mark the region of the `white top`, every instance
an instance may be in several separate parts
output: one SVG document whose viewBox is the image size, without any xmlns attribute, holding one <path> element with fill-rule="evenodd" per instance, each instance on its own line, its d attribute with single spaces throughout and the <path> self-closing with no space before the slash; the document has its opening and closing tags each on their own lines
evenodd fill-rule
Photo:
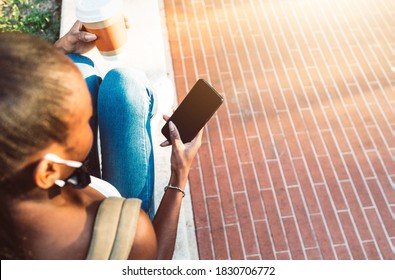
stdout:
<svg viewBox="0 0 395 280">
<path fill-rule="evenodd" d="M 106 181 L 103 180 L 93 176 L 89 176 L 91 177 L 91 182 L 89 186 L 93 188 L 107 197 L 121 197 L 121 195 L 117 189 L 111 184 Z"/>
</svg>

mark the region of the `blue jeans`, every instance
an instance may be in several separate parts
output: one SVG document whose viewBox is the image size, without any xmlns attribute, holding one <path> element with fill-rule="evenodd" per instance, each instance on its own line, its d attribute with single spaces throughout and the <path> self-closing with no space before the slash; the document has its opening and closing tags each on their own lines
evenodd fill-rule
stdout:
<svg viewBox="0 0 395 280">
<path fill-rule="evenodd" d="M 154 161 L 150 120 L 153 114 L 155 102 L 154 93 L 148 83 L 147 79 L 143 73 L 130 69 L 123 68 L 110 70 L 103 79 L 98 76 L 93 63 L 89 58 L 80 55 L 73 54 L 69 56 L 79 68 L 85 79 L 92 97 L 93 110 L 94 114 L 91 121 L 91 125 L 95 138 L 92 149 L 88 158 L 88 166 L 92 174 L 103 179 L 114 185 L 119 191 L 123 197 L 133 197 L 142 199 L 142 207 L 153 219 L 154 211 L 153 199 L 154 181 Z M 97 148 L 100 143 L 100 149 Z M 99 155 L 100 150 L 101 162 Z"/>
</svg>

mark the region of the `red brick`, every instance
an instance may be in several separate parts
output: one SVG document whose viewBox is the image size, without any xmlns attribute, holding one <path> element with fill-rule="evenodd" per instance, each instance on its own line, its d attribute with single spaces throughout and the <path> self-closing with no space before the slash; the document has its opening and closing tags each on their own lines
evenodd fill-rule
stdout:
<svg viewBox="0 0 395 280">
<path fill-rule="evenodd" d="M 362 171 L 363 175 L 363 177 L 373 177 L 374 175 L 373 171 L 371 168 L 367 158 L 366 153 L 363 149 L 357 136 L 355 130 L 351 128 L 352 129 L 346 129 L 346 134 L 349 140 L 357 162 L 359 167 Z M 346 162 L 347 163 L 349 159 L 350 155 L 344 155 L 344 158 Z"/>
<path fill-rule="evenodd" d="M 301 112 L 308 132 L 309 138 L 305 137 L 304 136 L 303 141 L 307 141 L 306 145 L 310 140 L 314 146 L 314 150 L 316 155 L 318 156 L 322 155 L 326 155 L 326 151 L 323 142 L 321 138 L 321 135 L 318 129 L 316 122 L 312 113 L 310 110 L 306 110 Z M 300 140 L 300 145 L 302 146 L 302 150 L 306 150 L 308 148 L 303 146 L 303 144 L 302 139 L 298 139 Z M 304 135 L 302 134 L 297 134 L 300 135 Z"/>
<path fill-rule="evenodd" d="M 224 153 L 222 147 L 222 145 L 217 145 L 222 142 L 222 138 L 220 134 L 220 128 L 218 124 L 218 122 L 216 118 L 214 118 L 210 120 L 208 128 L 208 136 L 210 144 L 211 144 L 210 147 L 212 151 L 213 161 L 214 166 L 221 166 L 225 165 Z"/>
<path fill-rule="evenodd" d="M 365 126 L 365 125 L 360 118 L 355 108 L 353 107 L 348 107 L 349 113 L 352 119 L 356 133 L 358 136 L 362 141 L 362 145 L 365 150 L 373 149 L 374 147 L 369 134 Z"/>
<path fill-rule="evenodd" d="M 187 79 L 187 88 L 191 89 L 194 84 L 195 84 L 198 77 L 195 71 L 193 58 L 189 57 L 185 57 L 187 58 L 184 58 L 184 63 L 185 71 Z"/>
<path fill-rule="evenodd" d="M 364 248 L 369 260 L 378 260 L 382 259 L 378 251 L 378 249 L 374 241 L 370 241 L 368 242 L 364 242 L 363 245 Z"/>
<path fill-rule="evenodd" d="M 261 80 L 266 81 L 261 77 L 263 76 L 258 76 L 257 73 L 253 72 L 244 72 L 244 80 L 246 87 L 246 97 L 249 98 L 252 106 L 255 110 L 253 112 L 262 111 L 263 109 L 261 106 L 261 102 L 259 94 L 260 91 L 266 87 L 260 87 L 258 81 Z M 243 111 L 242 111 L 244 116 L 247 112 Z"/>
<path fill-rule="evenodd" d="M 265 120 L 265 116 L 261 113 L 257 113 L 256 116 L 257 121 L 261 123 L 260 124 L 258 128 L 259 130 L 259 135 L 263 148 L 263 150 L 265 154 L 265 159 L 267 160 L 276 158 L 276 154 L 273 150 L 273 146 L 272 135 L 267 124 Z"/>
<path fill-rule="evenodd" d="M 202 48 L 200 42 L 200 40 L 196 39 L 192 39 L 191 42 L 193 51 L 194 59 L 194 63 L 197 70 L 197 72 L 196 73 L 199 78 L 201 75 L 205 75 L 207 72 L 205 61 L 205 58 L 202 52 Z M 214 59 L 212 58 L 207 58 L 206 56 L 206 59 Z"/>
<path fill-rule="evenodd" d="M 186 84 L 185 77 L 183 76 L 176 76 L 175 79 L 176 89 L 178 93 L 178 101 L 180 102 L 186 95 L 188 89 L 186 88 Z M 170 115 L 173 112 L 164 112 Z"/>
<path fill-rule="evenodd" d="M 362 209 L 363 206 L 359 203 L 360 198 L 358 195 L 357 191 L 360 187 L 349 182 L 342 182 L 341 185 L 346 198 L 348 203 L 349 209 L 351 213 L 354 222 L 357 228 L 358 234 L 363 242 L 364 241 L 371 240 L 372 238 L 368 224 Z"/>
<path fill-rule="evenodd" d="M 286 110 L 285 102 L 281 92 L 281 88 L 278 83 L 276 77 L 276 73 L 272 71 L 266 71 L 265 74 L 266 77 L 268 82 L 269 89 L 268 89 L 273 100 L 275 107 L 276 110 Z"/>
<path fill-rule="evenodd" d="M 307 164 L 309 175 L 311 176 L 313 183 L 322 183 L 323 179 L 320 168 L 317 161 L 316 155 L 313 150 L 311 146 L 309 137 L 305 134 L 299 134 L 298 136 L 305 160 Z"/>
<path fill-rule="evenodd" d="M 221 129 L 221 131 L 223 139 L 226 139 L 233 138 L 233 133 L 229 118 L 228 113 L 226 108 L 228 108 L 225 106 L 221 106 L 217 112 Z"/>
<path fill-rule="evenodd" d="M 284 175 L 285 181 L 286 186 L 293 186 L 298 184 L 294 170 L 293 164 L 291 160 L 290 156 L 287 150 L 287 145 L 286 147 L 285 139 L 283 138 L 278 137 L 276 140 L 276 148 L 278 151 L 279 155 L 278 155 L 280 163 L 280 167 L 283 175 Z"/>
<path fill-rule="evenodd" d="M 330 157 L 331 162 L 333 165 L 334 170 L 337 176 L 338 180 L 345 180 L 349 179 L 349 177 L 345 168 L 341 153 L 338 149 L 338 148 L 333 138 L 332 132 L 330 131 L 323 131 L 322 134 L 322 138 L 323 138 Z M 324 173 L 325 175 L 325 170 Z"/>
<path fill-rule="evenodd" d="M 330 239 L 324 224 L 324 221 L 321 215 L 315 215 L 311 217 L 311 218 L 313 225 L 313 226 L 322 257 L 323 259 L 328 260 L 333 260 L 335 259 L 335 255 L 333 247 Z"/>
<path fill-rule="evenodd" d="M 336 80 L 336 84 L 329 85 L 326 86 L 330 95 L 331 101 L 334 102 L 334 106 L 336 107 L 340 106 L 340 103 L 344 103 L 346 107 L 353 106 L 354 106 L 355 102 L 355 99 L 358 98 L 358 95 L 354 95 L 356 94 L 350 90 L 350 86 L 346 84 L 343 77 Z M 340 76 L 340 71 L 339 74 Z"/>
<path fill-rule="evenodd" d="M 283 129 L 286 134 L 291 134 L 291 132 L 304 132 L 307 130 L 306 129 L 302 116 L 295 99 L 295 94 L 293 91 L 289 90 L 284 90 L 284 96 L 287 104 L 288 110 L 288 117 L 290 117 L 291 118 L 292 126 L 287 126 L 288 129 L 285 129 L 285 126 L 283 126 Z"/>
<path fill-rule="evenodd" d="M 180 54 L 180 47 L 179 43 L 178 38 L 176 38 L 172 40 L 169 40 L 170 48 L 172 52 L 174 54 L 172 57 L 173 68 L 175 69 L 179 69 L 178 73 L 177 73 L 179 78 L 180 76 L 183 80 L 184 79 L 183 70 L 183 59 Z"/>
<path fill-rule="evenodd" d="M 384 230 L 380 221 L 378 218 L 377 214 L 375 209 L 366 209 L 366 214 L 370 222 L 371 227 L 377 243 L 381 254 L 385 260 L 395 260 L 395 255 L 392 250 L 391 247 L 390 240 L 386 237 L 385 230 Z"/>
<path fill-rule="evenodd" d="M 255 138 L 250 138 L 248 139 L 251 149 L 253 157 L 254 166 L 258 179 L 260 188 L 263 189 L 271 187 L 271 184 L 270 180 L 266 166 L 266 162 L 263 156 L 263 153 L 260 145 L 261 143 L 258 138 L 253 137 Z"/>
<path fill-rule="evenodd" d="M 179 32 L 179 39 L 182 51 L 183 57 L 186 58 L 192 58 L 193 52 L 192 53 L 192 48 L 190 40 L 191 39 L 187 34 L 186 32 Z M 179 25 L 181 29 L 186 29 L 188 25 L 184 25 L 184 26 L 181 24 Z"/>
<path fill-rule="evenodd" d="M 205 196 L 202 188 L 195 187 L 191 187 L 190 190 L 193 204 L 192 202 L 194 216 L 195 226 L 198 230 L 198 228 L 207 227 L 208 225 L 208 214 L 206 211 L 206 207 Z M 200 175 L 198 169 L 192 169 L 189 174 L 189 178 L 190 184 L 192 186 L 202 186 Z"/>
<path fill-rule="evenodd" d="M 353 95 L 355 104 L 352 104 L 353 111 L 350 112 L 358 112 L 360 113 L 362 117 L 363 123 L 368 126 L 373 125 L 375 125 L 375 122 L 369 108 L 368 103 L 367 105 L 364 98 L 362 98 L 362 97 L 364 93 L 358 86 L 354 85 L 350 85 L 348 86 L 350 90 L 352 95 Z"/>
<path fill-rule="evenodd" d="M 391 204 L 395 204 L 395 194 L 393 188 L 392 188 L 390 180 L 384 168 L 376 151 L 372 151 L 367 153 L 370 161 L 372 165 L 381 188 L 386 197 L 387 201 Z"/>
<path fill-rule="evenodd" d="M 347 125 L 347 121 L 348 117 L 345 115 L 338 115 L 338 110 L 344 107 L 340 106 L 336 106 L 336 112 L 334 111 L 332 107 L 326 107 L 325 111 L 331 124 L 332 132 L 336 141 L 337 144 L 340 150 L 340 152 L 345 153 L 350 152 L 351 150 L 349 146 L 348 141 L 344 134 L 343 130 L 345 127 L 349 127 L 352 125 Z M 337 114 L 341 122 L 341 125 L 337 120 L 336 116 Z M 341 113 L 345 114 L 345 110 Z"/>
<path fill-rule="evenodd" d="M 263 203 L 262 199 L 260 195 L 260 188 L 258 184 L 257 183 L 257 179 L 254 173 L 254 169 L 252 164 L 243 164 L 242 167 L 245 183 L 245 190 L 247 194 L 248 198 L 249 205 L 251 206 L 251 209 L 253 220 L 261 220 L 266 218 L 265 216 Z"/>
<path fill-rule="evenodd" d="M 298 227 L 300 231 L 303 242 L 305 248 L 317 246 L 312 229 L 308 214 L 309 213 L 304 204 L 302 196 L 300 192 L 299 186 L 294 188 L 290 188 L 288 189 L 292 203 L 292 206 L 295 214 Z"/>
<path fill-rule="evenodd" d="M 255 234 L 255 230 L 253 224 L 252 217 L 250 216 L 250 212 L 248 208 L 248 201 L 244 193 L 236 193 L 234 196 L 236 203 L 236 207 L 242 236 L 243 244 L 246 255 L 258 254 L 259 251 L 257 241 Z"/>
<path fill-rule="evenodd" d="M 275 251 L 282 251 L 288 249 L 284 234 L 283 227 L 278 210 L 275 197 L 271 190 L 265 190 L 260 192 L 261 193 L 265 206 L 265 210 L 270 227 L 270 235 L 272 236 L 274 245 Z"/>
<path fill-rule="evenodd" d="M 209 197 L 205 200 L 207 200 L 208 211 L 210 223 L 210 231 L 212 238 L 214 249 L 214 253 L 215 259 L 227 259 L 229 258 L 227 250 L 227 242 L 226 242 L 224 229 L 225 229 L 222 217 L 222 213 L 221 206 L 218 200 L 218 197 Z"/>
<path fill-rule="evenodd" d="M 260 253 L 263 259 L 267 260 L 271 260 L 275 259 L 273 248 L 273 244 L 271 238 L 269 234 L 268 223 L 265 221 L 257 221 L 259 222 L 255 222 L 255 226 L 257 237 L 259 243 Z"/>
<path fill-rule="evenodd" d="M 261 260 L 260 256 L 258 255 L 250 255 L 252 256 L 248 256 L 247 255 L 246 260 Z"/>
<path fill-rule="evenodd" d="M 216 177 L 218 182 L 218 186 L 220 197 L 221 205 L 223 213 L 224 223 L 226 225 L 233 224 L 237 222 L 237 218 L 235 206 L 235 202 L 233 198 L 233 192 L 231 184 L 229 182 L 229 176 L 227 171 L 225 167 L 216 167 L 215 169 L 216 173 Z"/>
<path fill-rule="evenodd" d="M 346 210 L 347 208 L 343 195 L 340 188 L 338 180 L 336 180 L 335 174 L 331 164 L 331 160 L 329 158 L 325 157 L 319 157 L 318 160 L 319 158 L 320 165 L 324 174 L 325 180 L 325 184 L 330 194 L 331 200 L 333 200 L 335 208 L 337 211 L 342 210 Z"/>
<path fill-rule="evenodd" d="M 268 90 L 268 86 L 265 78 L 264 73 L 262 62 L 261 54 L 257 52 L 255 47 L 255 51 L 250 51 L 249 55 L 250 57 L 253 69 L 251 74 L 254 75 L 258 89 L 259 90 Z M 255 43 L 256 40 L 254 36 L 251 36 Z"/>
<path fill-rule="evenodd" d="M 298 140 L 295 134 L 293 127 L 294 122 L 293 124 L 294 119 L 290 119 L 290 116 L 286 113 L 284 112 L 279 115 L 280 117 L 281 123 L 284 133 L 284 135 L 291 153 L 292 158 L 297 157 L 301 157 L 301 151 L 298 142 Z"/>
<path fill-rule="evenodd" d="M 345 240 L 344 240 L 340 225 L 333 205 L 332 197 L 330 197 L 325 186 L 321 185 L 315 187 L 318 195 L 321 206 L 322 211 L 325 219 L 325 223 L 326 223 L 330 233 L 333 244 L 336 245 L 343 244 Z"/>
<path fill-rule="evenodd" d="M 383 194 L 382 190 L 379 185 L 376 179 L 368 179 L 367 184 L 371 193 L 376 206 L 378 212 L 386 231 L 390 237 L 395 237 L 395 226 L 394 219 L 392 215 L 391 210 Z"/>
<path fill-rule="evenodd" d="M 337 257 L 338 260 L 349 260 L 351 259 L 350 254 L 347 247 L 343 245 L 340 245 L 335 247 L 335 250 Z"/>
<path fill-rule="evenodd" d="M 340 213 L 339 214 L 339 218 L 341 222 L 343 231 L 344 231 L 346 237 L 347 243 L 351 253 L 353 259 L 360 260 L 366 259 L 362 246 L 360 242 L 355 228 L 349 213 L 347 212 L 342 212 Z"/>
<path fill-rule="evenodd" d="M 279 165 L 276 161 L 271 161 L 267 163 L 268 165 L 270 175 L 274 192 L 276 196 L 281 216 L 288 216 L 292 215 L 290 204 L 288 197 L 286 186 L 284 183 Z"/>
<path fill-rule="evenodd" d="M 197 240 L 198 249 L 199 253 L 199 259 L 202 260 L 213 260 L 214 258 L 214 253 L 212 248 L 212 244 L 211 235 L 208 228 L 201 228 L 196 230 Z"/>
<path fill-rule="evenodd" d="M 286 71 L 282 66 L 282 57 L 281 60 L 281 68 L 279 65 L 275 71 L 276 71 L 276 73 L 280 89 L 283 94 L 283 96 L 285 95 L 285 91 L 289 91 L 289 90 L 291 87 L 287 77 Z"/>
<path fill-rule="evenodd" d="M 222 38 L 220 37 L 218 38 L 213 38 L 212 41 L 213 46 L 214 44 L 215 57 L 218 63 L 219 71 L 221 74 L 222 75 L 227 74 L 225 75 L 230 75 L 229 70 L 229 66 L 227 62 L 227 57 L 226 53 L 224 49 L 224 43 Z M 227 79 L 224 79 L 224 83 L 226 80 Z"/>
<path fill-rule="evenodd" d="M 225 228 L 228 241 L 229 240 L 228 244 L 230 253 L 230 259 L 235 260 L 241 260 L 245 259 L 244 253 L 243 252 L 242 237 L 238 226 L 236 225 L 227 225 Z"/>
<path fill-rule="evenodd" d="M 214 51 L 212 42 L 212 38 L 209 33 L 209 31 L 210 27 L 207 25 L 207 21 L 200 21 L 199 23 L 200 35 L 200 39 L 202 43 L 204 50 L 205 54 L 208 55 L 214 55 Z"/>
<path fill-rule="evenodd" d="M 225 153 L 227 161 L 227 165 L 230 172 L 231 179 L 230 181 L 234 192 L 238 191 L 242 191 L 244 190 L 244 186 L 240 169 L 241 168 L 239 163 L 238 160 L 235 148 L 235 145 L 233 140 L 224 140 L 223 145 L 224 145 Z"/>
<path fill-rule="evenodd" d="M 291 256 L 293 260 L 301 260 L 305 259 L 304 251 L 303 250 L 302 245 L 298 232 L 297 226 L 296 226 L 294 218 L 283 218 L 284 227 L 286 232 L 287 241 L 290 249 Z"/>
<path fill-rule="evenodd" d="M 210 149 L 209 145 L 205 143 L 202 143 L 199 153 L 200 158 L 201 162 L 201 168 L 203 177 L 203 181 L 205 192 L 206 195 L 211 196 L 218 195 L 217 190 L 214 171 L 213 167 L 211 163 L 211 158 L 209 149 Z"/>
<path fill-rule="evenodd" d="M 247 138 L 252 137 L 256 137 L 259 135 L 258 132 L 256 117 L 256 116 L 252 111 L 247 113 L 247 112 L 242 115 L 243 122 L 245 127 L 245 132 L 246 130 L 245 137 Z"/>
<path fill-rule="evenodd" d="M 239 110 L 238 99 L 236 95 L 236 92 L 233 79 L 232 78 L 231 74 L 227 73 L 221 73 L 222 83 L 221 93 L 224 97 L 224 100 L 227 108 L 230 114 L 235 114 L 239 113 Z"/>
<path fill-rule="evenodd" d="M 359 170 L 359 163 L 357 163 L 352 155 L 345 155 L 344 158 L 354 186 L 356 186 L 356 191 L 357 189 L 358 196 L 361 201 L 363 207 L 369 207 L 373 205 L 370 194 L 369 194 L 367 185 L 365 180 Z"/>
<path fill-rule="evenodd" d="M 291 259 L 290 255 L 288 251 L 284 252 L 277 252 L 276 255 L 276 259 L 279 260 L 291 260 Z"/>
<path fill-rule="evenodd" d="M 241 163 L 250 162 L 251 162 L 251 157 L 249 149 L 247 140 L 245 135 L 246 135 L 242 122 L 240 115 L 233 115 L 231 116 L 231 120 L 235 133 L 236 142 L 237 148 L 237 152 L 239 159 Z"/>
<path fill-rule="evenodd" d="M 322 260 L 322 257 L 319 249 L 317 248 L 309 248 L 305 250 L 306 256 L 307 254 L 307 259 L 310 260 Z"/>
<path fill-rule="evenodd" d="M 316 214 L 320 212 L 319 206 L 318 205 L 317 198 L 314 192 L 314 187 L 313 189 L 312 183 L 313 183 L 306 169 L 304 161 L 301 159 L 297 159 L 293 160 L 295 168 L 296 173 L 298 177 L 300 188 L 305 199 L 309 214 Z"/>
<path fill-rule="evenodd" d="M 237 81 L 242 81 L 242 69 L 240 68 L 240 64 L 238 63 L 237 56 L 232 54 L 229 54 L 228 57 L 229 64 L 231 68 L 230 70 L 232 74 L 233 79 Z M 236 92 L 245 92 L 246 90 L 245 86 L 243 83 L 239 82 L 237 83 L 235 83 L 236 88 Z"/>
<path fill-rule="evenodd" d="M 377 128 L 378 127 L 369 127 L 369 131 L 372 136 L 373 140 L 374 141 L 379 153 L 381 159 L 388 174 L 395 174 L 395 161 L 394 161 L 390 152 L 387 148 L 387 146 L 380 134 Z"/>
<path fill-rule="evenodd" d="M 204 58 L 202 58 L 199 62 L 199 60 L 195 58 L 195 62 L 199 78 L 204 78 L 204 75 L 208 75 L 207 79 L 213 87 L 217 89 L 221 83 L 221 78 L 220 69 L 218 69 L 217 64 L 217 58 L 213 55 L 204 54 Z M 194 46 L 198 48 L 200 47 L 198 46 Z"/>
</svg>

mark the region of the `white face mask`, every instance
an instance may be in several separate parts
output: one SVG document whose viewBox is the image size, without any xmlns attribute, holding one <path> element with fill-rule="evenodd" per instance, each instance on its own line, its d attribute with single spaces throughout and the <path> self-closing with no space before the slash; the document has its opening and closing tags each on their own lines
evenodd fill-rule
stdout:
<svg viewBox="0 0 395 280">
<path fill-rule="evenodd" d="M 44 156 L 44 159 L 48 160 L 55 163 L 65 165 L 69 167 L 75 168 L 75 170 L 71 176 L 65 180 L 57 180 L 56 179 L 55 184 L 61 187 L 65 186 L 67 182 L 77 188 L 82 188 L 88 186 L 91 182 L 89 173 L 88 171 L 82 162 L 75 161 L 71 160 L 65 160 L 54 154 L 50 153 L 49 153 Z"/>
</svg>

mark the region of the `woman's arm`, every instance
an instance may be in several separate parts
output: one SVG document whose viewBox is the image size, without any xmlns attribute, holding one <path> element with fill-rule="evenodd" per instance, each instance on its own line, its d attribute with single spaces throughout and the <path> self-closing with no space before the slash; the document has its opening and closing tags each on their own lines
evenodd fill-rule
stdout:
<svg viewBox="0 0 395 280">
<path fill-rule="evenodd" d="M 173 255 L 174 250 L 181 204 L 183 197 L 183 193 L 176 189 L 169 188 L 165 192 L 153 221 L 153 224 L 156 234 L 158 245 L 157 259 L 171 259 Z M 170 121 L 169 126 L 172 149 L 171 160 L 171 177 L 168 184 L 177 187 L 184 191 L 188 176 L 190 167 L 201 145 L 203 130 L 201 130 L 194 140 L 185 144 L 181 141 L 179 133 L 175 125 Z"/>
<path fill-rule="evenodd" d="M 128 259 L 172 259 L 174 250 L 181 204 L 183 196 L 182 192 L 176 189 L 168 189 L 165 193 L 162 199 L 152 224 L 146 213 L 141 211 L 138 222 L 136 234 L 131 252 Z M 194 140 L 184 145 L 181 140 L 177 129 L 173 123 L 169 124 L 172 147 L 171 164 L 171 177 L 168 184 L 177 187 L 184 191 L 187 180 L 190 167 L 200 147 L 203 131 L 200 131 Z M 161 146 L 167 146 L 166 142 Z"/>
</svg>

